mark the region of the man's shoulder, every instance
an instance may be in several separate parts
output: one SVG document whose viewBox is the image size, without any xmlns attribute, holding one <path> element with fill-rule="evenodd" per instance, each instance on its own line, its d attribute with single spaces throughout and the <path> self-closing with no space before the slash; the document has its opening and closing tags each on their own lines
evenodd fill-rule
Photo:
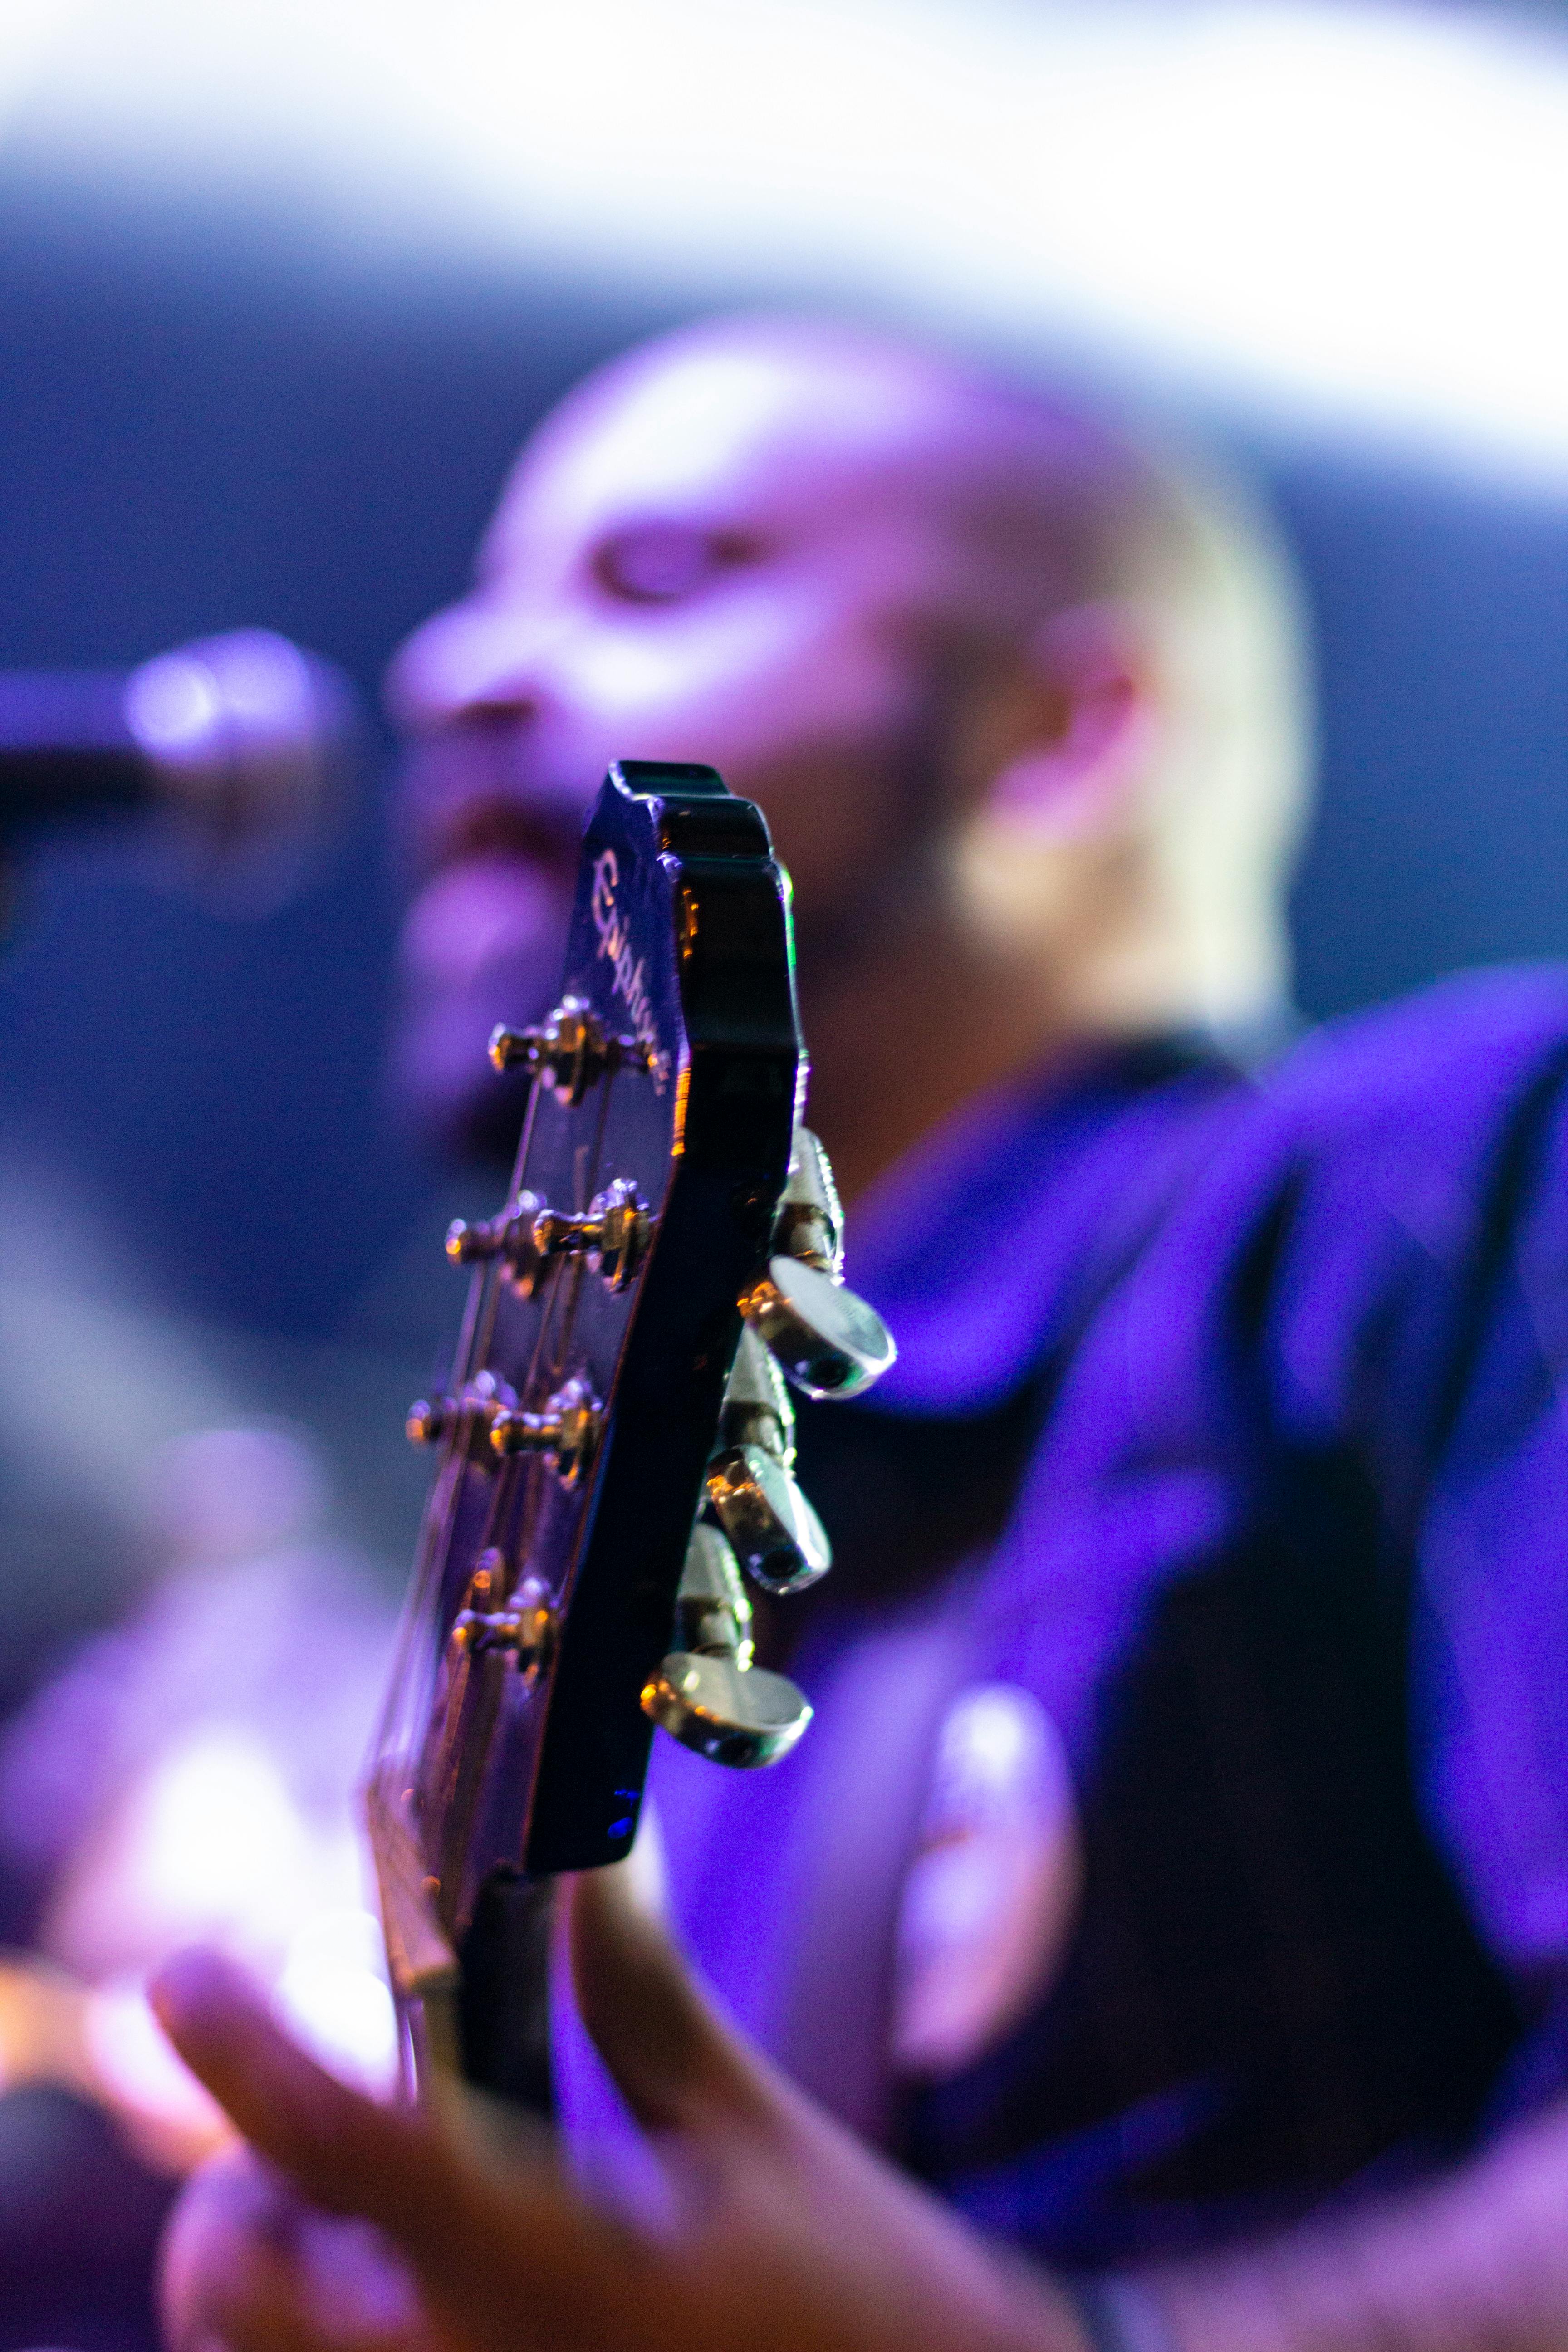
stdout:
<svg viewBox="0 0 1568 2352">
<path fill-rule="evenodd" d="M 1568 1051 L 1568 964 L 1542 964 L 1460 972 L 1398 1000 L 1323 1024 L 1264 1074 L 1258 1088 L 1262 1103 L 1285 1119 L 1328 1129 L 1363 1129 L 1424 1116 L 1447 1125 L 1471 1122 L 1492 1103 L 1500 1108 L 1553 1075 Z"/>
<path fill-rule="evenodd" d="M 1458 1393 L 1503 1239 L 1514 1237 L 1510 1268 L 1542 1238 L 1562 1260 L 1563 1131 L 1556 1115 L 1568 1069 L 1568 968 L 1542 967 L 1462 974 L 1395 1003 L 1321 1026 L 1252 1083 L 1220 1096 L 1162 1216 L 1085 1325 L 1022 1484 L 1014 1540 L 1004 1548 L 985 1602 L 1023 1660 L 1066 1590 L 1085 1625 L 1080 1700 L 1151 1595 L 1199 1562 L 1210 1566 L 1286 1501 L 1332 1526 L 1346 1559 L 1338 1487 L 1269 1484 L 1285 1457 L 1300 1478 L 1355 1461 L 1345 1495 L 1375 1494 L 1380 1525 L 1406 1526 L 1427 1489 L 1436 1433 L 1449 1425 L 1436 1405 Z M 1536 1391 L 1531 1323 L 1495 1402 L 1500 1414 Z M 1235 1551 L 1237 1595 L 1253 1592 L 1247 1560 L 1277 1557 Z M 1033 1664 L 1007 1670 L 1046 1693 Z"/>
<path fill-rule="evenodd" d="M 1322 1024 L 1229 1101 L 1226 1123 L 1173 1208 L 1172 1246 L 1188 1254 L 1188 1267 L 1245 1253 L 1259 1276 L 1268 1264 L 1308 1297 L 1342 1279 L 1353 1261 L 1369 1282 L 1395 1235 L 1455 1265 L 1467 1259 L 1500 1181 L 1507 1178 L 1515 1217 L 1540 1193 L 1531 1154 L 1555 1114 L 1568 1074 L 1568 966 L 1541 964 L 1458 974 L 1403 999 Z"/>
</svg>

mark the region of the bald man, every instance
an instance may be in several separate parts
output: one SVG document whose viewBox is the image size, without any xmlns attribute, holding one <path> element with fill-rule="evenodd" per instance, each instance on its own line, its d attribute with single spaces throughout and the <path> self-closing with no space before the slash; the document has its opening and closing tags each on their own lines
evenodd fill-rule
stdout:
<svg viewBox="0 0 1568 2352">
<path fill-rule="evenodd" d="M 904 347 L 816 327 L 752 322 L 699 331 L 635 354 L 575 394 L 526 450 L 484 546 L 476 590 L 404 649 L 391 700 L 411 740 L 408 821 L 426 875 L 405 933 L 404 1075 L 429 1117 L 482 1139 L 500 1115 L 471 1085 L 489 1024 L 540 1007 L 553 977 L 582 813 L 609 757 L 703 758 L 765 807 L 796 885 L 813 1111 L 847 1183 L 856 1276 L 900 1332 L 901 1360 L 873 1402 L 801 1421 L 802 1469 L 835 1534 L 838 1569 L 765 1629 L 818 1707 L 810 1740 L 777 1774 L 733 1780 L 667 1747 L 652 1776 L 670 1913 L 748 2042 L 710 2016 L 656 1928 L 608 1885 L 579 1891 L 575 1950 L 583 2016 L 666 2171 L 658 2215 L 608 2221 L 537 2156 L 496 2178 L 458 2122 L 381 2116 L 311 2072 L 226 1978 L 187 1969 L 163 1997 L 180 2044 L 262 2149 L 317 2202 L 370 2218 L 383 2237 L 340 2236 L 252 2173 L 212 2182 L 189 2208 L 173 2264 L 177 2342 L 662 2346 L 937 2344 L 1535 2347 L 1568 2341 L 1562 1990 L 1568 1982 L 1568 1733 L 1554 1667 L 1568 1624 L 1567 1443 L 1553 1385 L 1568 1323 L 1567 985 L 1553 972 L 1467 983 L 1309 1044 L 1255 1083 L 1215 1040 L 1278 1018 L 1284 991 L 1279 882 L 1300 809 L 1300 710 L 1280 576 L 1256 536 L 1081 419 Z M 568 2034 L 563 2089 L 581 2127 L 603 2089 Z M 868 2156 L 868 2142 L 941 2193 L 944 2213 Z M 1026 2274 L 952 2218 L 1037 2260 Z"/>
<path fill-rule="evenodd" d="M 733 790 L 761 802 L 795 887 L 803 1010 L 813 1058 L 812 1112 L 852 1198 L 963 1099 L 1106 1035 L 1272 1018 L 1285 989 L 1279 882 L 1301 801 L 1302 698 L 1286 578 L 1258 534 L 1156 475 L 1089 421 L 893 345 L 833 330 L 760 321 L 687 332 L 608 367 L 569 398 L 524 450 L 484 541 L 474 592 L 415 634 L 390 672 L 389 708 L 413 742 L 405 813 L 430 876 L 408 914 L 401 1079 L 436 1124 L 510 1135 L 504 1097 L 487 1088 L 483 1045 L 498 1003 L 542 1005 L 554 982 L 584 813 L 610 757 L 672 758 L 700 740 Z"/>
</svg>

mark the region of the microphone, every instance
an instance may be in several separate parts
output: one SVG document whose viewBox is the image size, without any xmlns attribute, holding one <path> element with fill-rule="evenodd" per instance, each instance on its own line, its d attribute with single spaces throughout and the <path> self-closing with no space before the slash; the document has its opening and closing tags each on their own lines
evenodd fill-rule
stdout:
<svg viewBox="0 0 1568 2352">
<path fill-rule="evenodd" d="M 117 814 L 165 819 L 207 873 L 298 877 L 301 851 L 323 832 L 345 795 L 362 739 L 354 690 L 341 669 L 269 630 L 244 629 L 192 641 L 125 671 L 0 672 L 0 851 L 8 839 L 81 819 Z"/>
</svg>

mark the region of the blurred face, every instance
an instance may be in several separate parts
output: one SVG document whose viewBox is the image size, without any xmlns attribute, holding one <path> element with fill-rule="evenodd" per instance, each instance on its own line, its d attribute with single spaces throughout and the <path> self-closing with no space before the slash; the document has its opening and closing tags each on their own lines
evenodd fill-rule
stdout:
<svg viewBox="0 0 1568 2352">
<path fill-rule="evenodd" d="M 845 362 L 711 342 L 637 363 L 579 394 L 524 453 L 481 549 L 474 589 L 416 634 L 393 665 L 388 701 L 408 743 L 403 806 L 420 884 L 404 931 L 400 1080 L 426 1118 L 475 1141 L 499 1105 L 482 1052 L 491 1024 L 536 1017 L 554 994 L 584 820 L 612 758 L 706 761 L 766 811 L 780 856 L 793 872 L 804 954 L 825 958 L 887 919 L 931 828 L 942 666 L 935 650 L 946 551 L 912 487 L 919 463 L 921 391 Z"/>
</svg>

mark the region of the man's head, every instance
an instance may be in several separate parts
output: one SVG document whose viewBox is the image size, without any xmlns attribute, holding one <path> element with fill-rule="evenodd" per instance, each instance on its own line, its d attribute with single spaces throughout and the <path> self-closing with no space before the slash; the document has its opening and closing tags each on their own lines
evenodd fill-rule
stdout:
<svg viewBox="0 0 1568 2352">
<path fill-rule="evenodd" d="M 1192 970 L 1194 918 L 1163 903 L 1192 875 L 1158 845 L 1162 776 L 1184 772 L 1171 824 L 1203 831 L 1203 781 L 1177 733 L 1226 734 L 1227 712 L 1185 710 L 1217 601 L 1202 579 L 1226 572 L 1222 529 L 1099 426 L 911 346 L 809 322 L 744 320 L 696 328 L 636 352 L 580 386 L 525 448 L 483 544 L 475 590 L 417 633 L 394 665 L 389 698 L 412 744 L 407 803 L 425 881 L 405 930 L 405 1075 L 417 1098 L 447 1124 L 472 1118 L 482 1039 L 491 1022 L 540 1011 L 556 975 L 582 819 L 612 757 L 703 760 L 763 807 L 795 882 L 806 1003 L 836 1013 L 896 989 L 911 953 L 1022 1007 L 1008 1054 L 1066 1033 L 1254 1010 L 1279 983 L 1271 876 L 1289 824 L 1279 775 L 1257 777 L 1254 808 L 1212 835 L 1199 865 L 1254 836 L 1227 895 L 1256 903 L 1250 939 Z M 1288 657 L 1265 689 L 1248 674 L 1241 691 L 1289 728 Z M 1227 576 L 1231 634 L 1241 607 Z"/>
</svg>

